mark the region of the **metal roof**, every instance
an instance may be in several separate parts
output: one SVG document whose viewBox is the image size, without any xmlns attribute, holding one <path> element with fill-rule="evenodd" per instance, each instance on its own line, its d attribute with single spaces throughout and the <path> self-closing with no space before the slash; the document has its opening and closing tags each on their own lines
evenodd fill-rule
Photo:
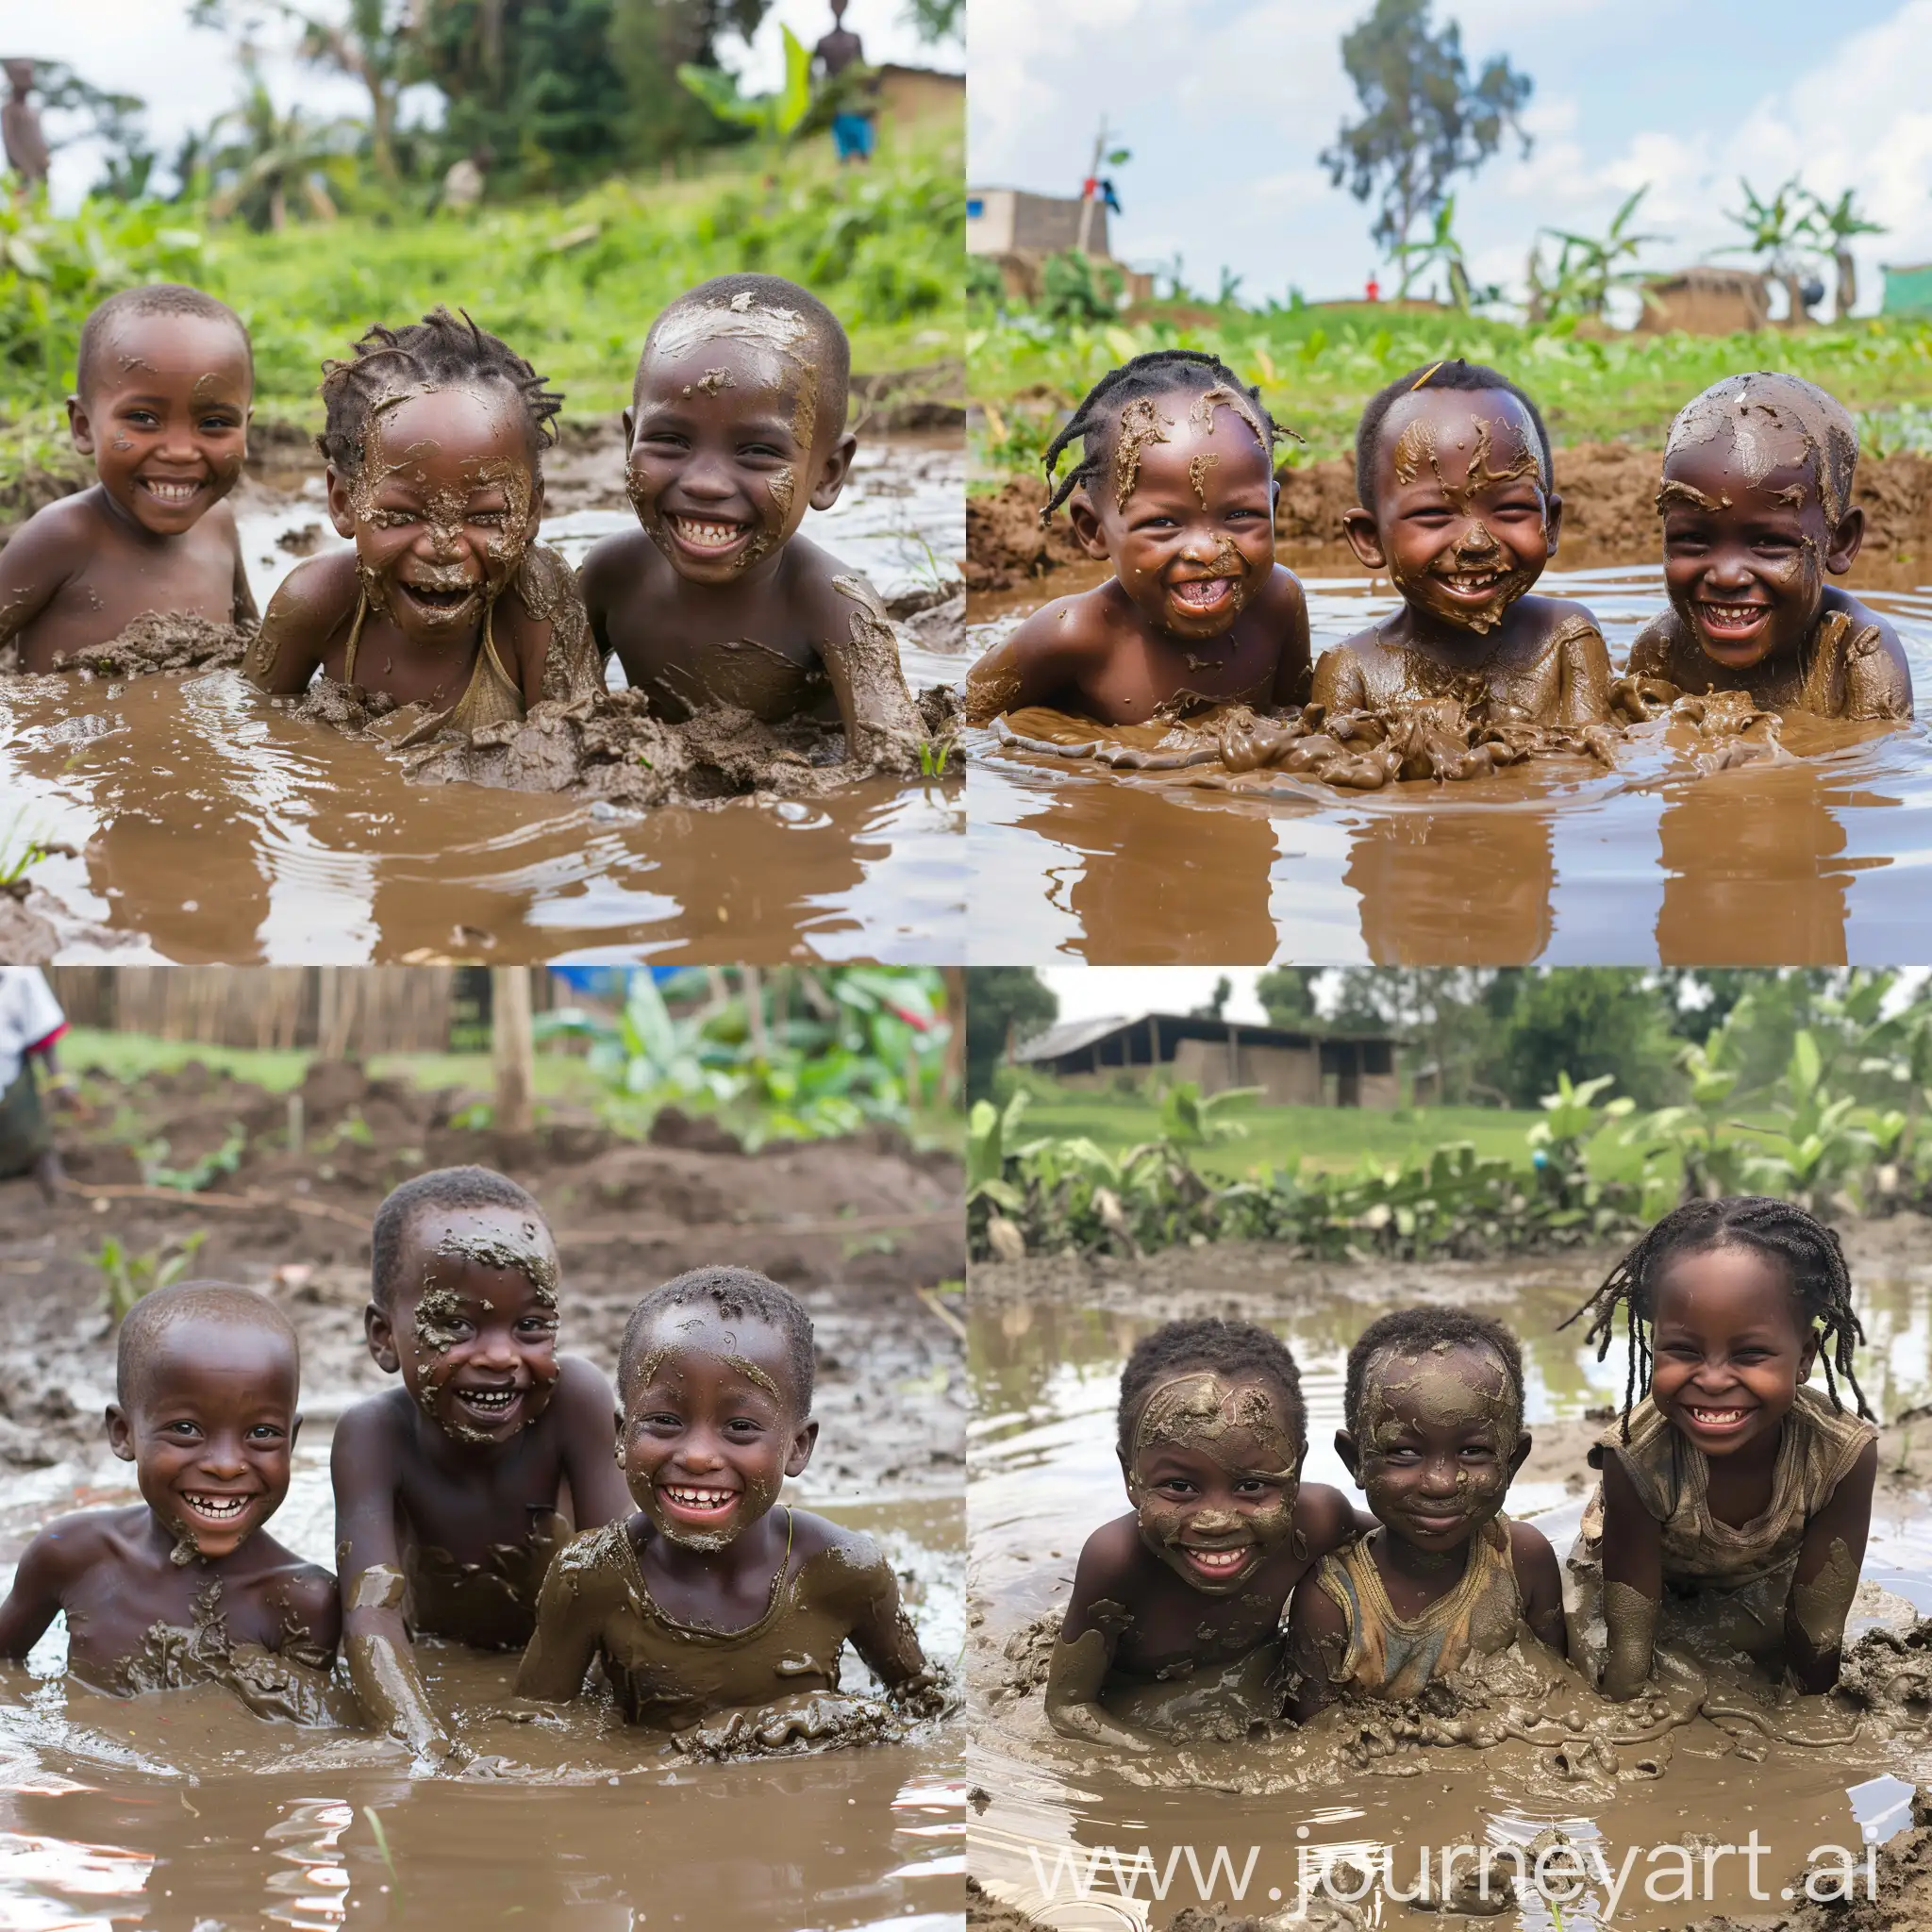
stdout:
<svg viewBox="0 0 1932 1932">
<path fill-rule="evenodd" d="M 1151 1020 L 1170 1039 L 1201 1039 L 1222 1041 L 1235 1033 L 1246 1045 L 1304 1046 L 1322 1041 L 1384 1041 L 1400 1044 L 1401 1035 L 1393 1029 L 1334 1029 L 1318 1023 L 1304 1028 L 1284 1028 L 1263 1024 L 1212 1019 L 1203 1016 L 1151 1012 L 1130 1017 L 1113 1016 L 1062 1023 L 1017 1045 L 1014 1055 L 1016 1062 L 1032 1064 L 1065 1057 L 1116 1035 L 1145 1028 Z"/>
</svg>

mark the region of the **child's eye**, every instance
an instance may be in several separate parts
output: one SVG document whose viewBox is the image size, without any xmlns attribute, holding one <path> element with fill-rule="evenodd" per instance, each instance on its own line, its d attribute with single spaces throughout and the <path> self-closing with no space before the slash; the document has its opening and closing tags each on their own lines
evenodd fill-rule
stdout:
<svg viewBox="0 0 1932 1932">
<path fill-rule="evenodd" d="M 132 425 L 145 428 L 155 426 L 159 419 L 152 412 L 144 409 L 134 409 L 126 412 L 124 420 Z"/>
<path fill-rule="evenodd" d="M 506 521 L 507 513 L 500 509 L 473 512 L 470 519 L 471 523 L 477 525 L 500 525 Z"/>
<path fill-rule="evenodd" d="M 199 1426 L 188 1421 L 177 1421 L 165 1425 L 165 1432 L 184 1438 L 191 1438 L 200 1435 Z"/>
<path fill-rule="evenodd" d="M 413 512 L 395 509 L 383 509 L 375 511 L 371 521 L 377 528 L 391 528 L 406 526 L 417 521 Z"/>
<path fill-rule="evenodd" d="M 264 1441 L 280 1441 L 285 1433 L 277 1426 L 264 1424 L 256 1425 L 249 1432 L 251 1439 Z"/>
</svg>

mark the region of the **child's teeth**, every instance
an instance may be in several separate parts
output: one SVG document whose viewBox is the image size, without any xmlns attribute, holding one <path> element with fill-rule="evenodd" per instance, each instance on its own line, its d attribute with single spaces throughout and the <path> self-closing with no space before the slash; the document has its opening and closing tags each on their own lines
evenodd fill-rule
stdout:
<svg viewBox="0 0 1932 1932">
<path fill-rule="evenodd" d="M 184 1498 L 200 1513 L 218 1518 L 227 1518 L 240 1514 L 246 1505 L 247 1498 L 225 1498 L 204 1495 L 188 1495 Z"/>
<path fill-rule="evenodd" d="M 726 1491 L 701 1490 L 666 1486 L 666 1493 L 682 1506 L 693 1507 L 718 1507 L 729 1500 L 731 1492 Z"/>
<path fill-rule="evenodd" d="M 703 547 L 725 547 L 735 541 L 740 532 L 737 525 L 702 522 L 688 518 L 678 518 L 677 523 L 679 532 L 690 541 Z"/>
<path fill-rule="evenodd" d="M 167 483 L 149 480 L 145 486 L 149 491 L 164 501 L 176 503 L 188 501 L 196 493 L 199 486 L 192 483 Z"/>
</svg>

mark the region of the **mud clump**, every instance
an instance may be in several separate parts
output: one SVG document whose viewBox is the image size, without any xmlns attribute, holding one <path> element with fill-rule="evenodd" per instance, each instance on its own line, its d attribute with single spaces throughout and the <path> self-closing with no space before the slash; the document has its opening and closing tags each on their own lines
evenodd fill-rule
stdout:
<svg viewBox="0 0 1932 1932">
<path fill-rule="evenodd" d="M 1004 1904 L 986 1891 L 970 1874 L 965 1882 L 967 1899 L 966 1924 L 970 1932 L 1051 1932 L 1041 1921 Z"/>
<path fill-rule="evenodd" d="M 150 611 L 135 619 L 118 637 L 104 644 L 57 656 L 52 666 L 56 672 L 74 671 L 104 678 L 125 678 L 161 673 L 240 668 L 257 629 L 253 625 L 220 625 L 193 615 Z"/>
<path fill-rule="evenodd" d="M 1042 526 L 1040 517 L 1049 496 L 1044 483 L 1016 477 L 992 495 L 968 498 L 966 514 L 967 552 L 964 573 L 967 591 L 985 592 L 1008 590 L 1066 565 L 1089 560 L 1063 518 Z"/>
</svg>

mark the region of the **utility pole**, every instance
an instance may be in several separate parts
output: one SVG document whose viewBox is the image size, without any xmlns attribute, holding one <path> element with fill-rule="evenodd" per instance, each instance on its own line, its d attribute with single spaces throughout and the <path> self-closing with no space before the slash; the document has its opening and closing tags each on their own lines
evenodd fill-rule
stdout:
<svg viewBox="0 0 1932 1932">
<path fill-rule="evenodd" d="M 1091 255 L 1091 244 L 1094 212 L 1100 191 L 1100 170 L 1106 157 L 1108 134 L 1104 114 L 1095 139 L 1089 175 L 1084 184 L 1076 249 L 1083 255 Z"/>
</svg>

